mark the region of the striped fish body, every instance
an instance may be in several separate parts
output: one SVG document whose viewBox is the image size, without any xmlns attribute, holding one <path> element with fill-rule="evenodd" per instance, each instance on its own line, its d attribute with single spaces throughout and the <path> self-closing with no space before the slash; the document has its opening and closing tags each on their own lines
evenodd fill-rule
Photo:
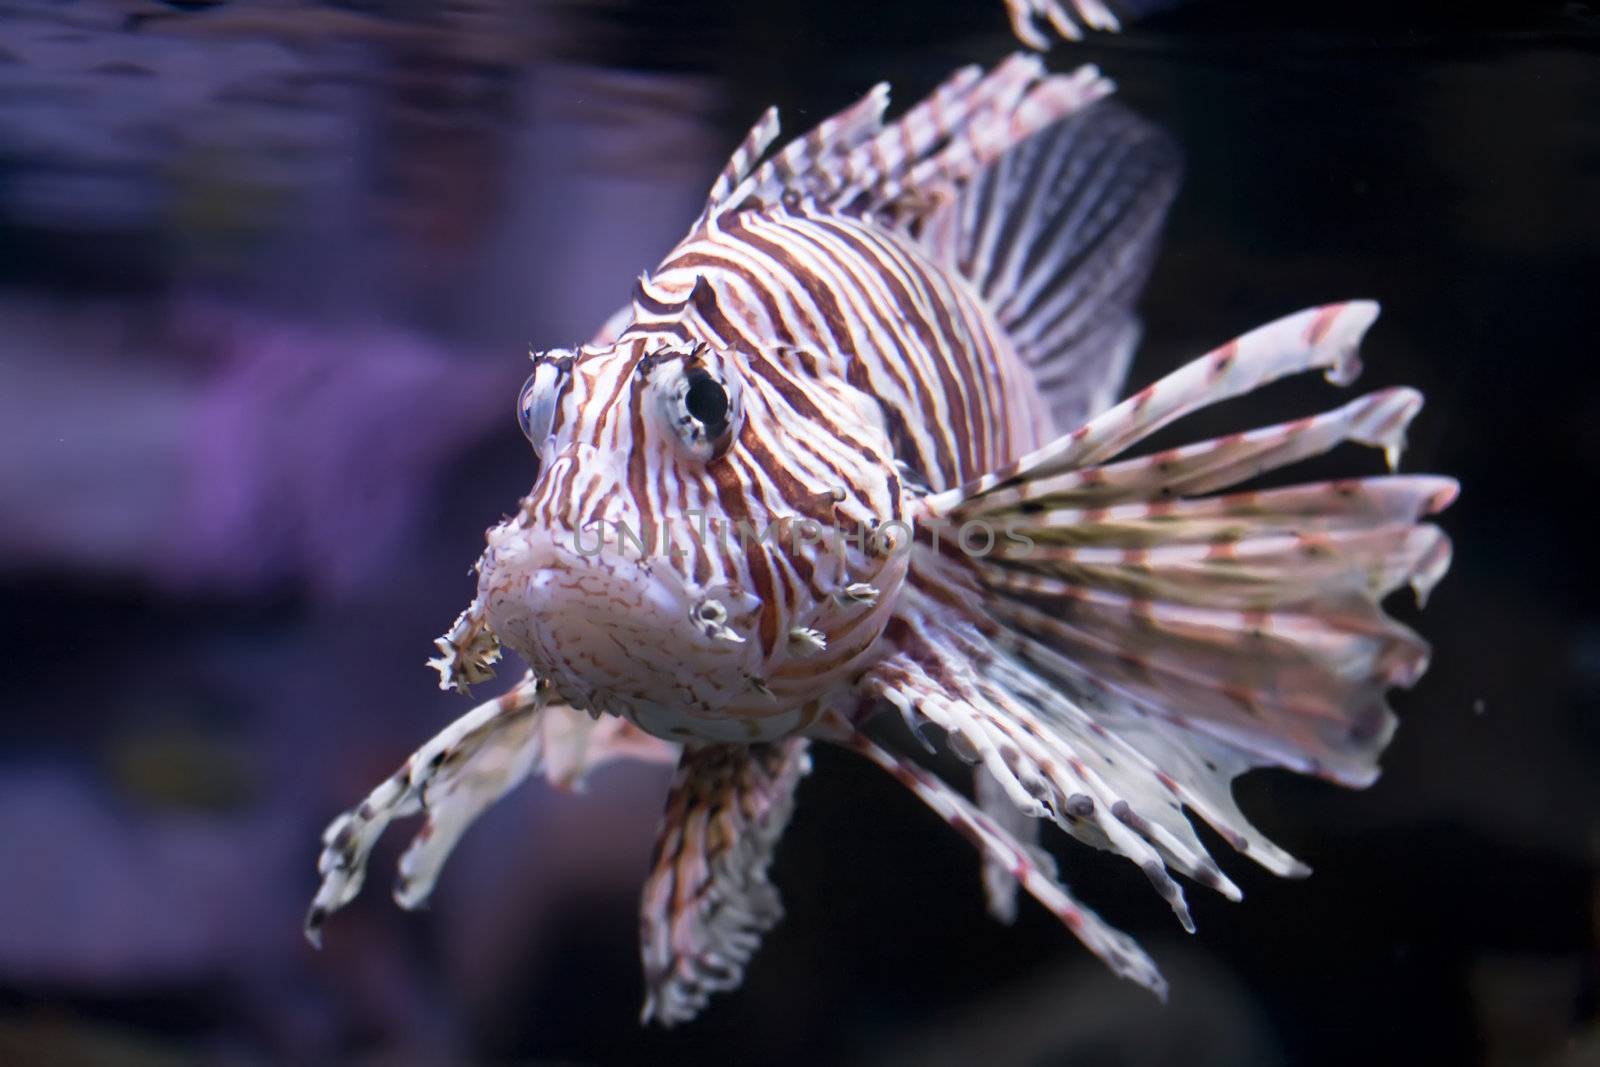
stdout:
<svg viewBox="0 0 1600 1067">
<path fill-rule="evenodd" d="M 651 296 L 641 301 L 631 334 L 679 327 L 693 339 L 721 349 L 745 352 L 788 350 L 807 354 L 783 375 L 799 397 L 822 389 L 850 393 L 860 413 L 851 429 L 884 441 L 916 491 L 949 489 L 988 472 L 1055 437 L 1055 422 L 1031 367 L 1020 358 L 1005 328 L 966 275 L 934 261 L 923 246 L 901 231 L 821 207 L 813 201 L 744 212 L 690 236 L 647 282 Z M 839 436 L 841 428 L 815 421 L 806 410 L 771 438 L 798 448 L 815 432 Z M 854 496 L 862 491 L 846 485 L 853 471 L 842 466 L 833 475 Z M 697 285 L 701 286 L 703 305 L 683 314 Z"/>
<path fill-rule="evenodd" d="M 633 459 L 637 476 L 623 493 L 592 488 L 619 465 L 571 462 L 530 498 L 537 538 L 566 560 L 573 603 L 564 603 L 550 554 L 527 551 L 528 530 L 520 525 L 497 534 L 483 574 L 490 624 L 568 703 L 612 711 L 666 740 L 767 741 L 814 727 L 823 710 L 859 706 L 854 681 L 875 657 L 907 569 L 912 503 L 929 490 L 954 487 L 1050 439 L 1052 422 L 1034 377 L 987 306 L 965 278 L 934 263 L 915 241 L 867 220 L 796 202 L 744 213 L 691 234 L 637 289 L 632 320 L 613 344 L 579 352 L 574 370 L 585 382 L 570 399 L 585 437 Z M 705 353 L 721 353 L 720 380 L 739 379 L 742 420 L 738 435 L 710 469 L 675 454 L 670 430 L 654 426 L 639 409 L 650 404 L 646 379 L 705 362 Z M 597 573 L 669 588 L 658 613 L 622 591 L 615 617 L 596 611 Z M 577 559 L 574 546 L 586 539 L 599 550 Z M 547 592 L 530 605 L 530 582 Z M 708 605 L 719 625 L 704 624 Z"/>
<path fill-rule="evenodd" d="M 992 471 L 1052 436 L 1051 402 L 999 310 L 1052 272 L 1072 241 L 1032 239 L 1004 233 L 1011 210 L 973 211 L 973 195 L 1007 202 L 1038 173 L 1069 172 L 1070 163 L 1047 155 L 1014 180 L 993 176 L 986 191 L 970 180 L 1037 131 L 1091 108 L 1111 87 L 1091 68 L 1057 79 L 1019 57 L 985 79 L 964 71 L 889 129 L 883 129 L 884 86 L 759 168 L 750 167 L 777 129 L 769 113 L 733 159 L 688 238 L 640 283 L 610 342 L 542 360 L 560 373 L 531 377 L 523 406 L 553 410 L 532 432 L 545 469 L 518 522 L 491 533 L 479 588 L 489 626 L 570 704 L 620 715 L 669 740 L 767 741 L 860 714 L 860 672 L 888 651 L 879 640 L 894 618 L 918 499 Z M 1116 140 L 1149 171 L 1150 196 L 1078 197 L 1058 207 L 1131 209 L 1139 234 L 1154 233 L 1171 175 L 1148 157 L 1151 131 L 1111 114 L 1106 135 L 1083 131 L 1066 141 Z M 1106 295 L 1065 292 L 1114 326 L 1123 323 L 1146 258 L 1136 248 L 1100 268 Z M 683 402 L 697 376 L 720 393 L 721 442 L 692 438 L 706 429 Z M 598 531 L 610 542 L 585 557 L 575 545 Z M 1072 365 L 1075 336 L 1071 329 L 1052 361 Z M 893 552 L 872 536 L 880 527 L 902 539 Z M 1113 350 L 1122 342 L 1101 324 L 1093 338 Z M 1063 287 L 1047 276 L 1045 310 Z M 990 293 L 979 285 L 992 264 Z"/>
<path fill-rule="evenodd" d="M 756 309 L 787 303 L 781 269 L 760 275 L 761 290 L 742 302 L 733 288 L 753 241 L 728 260 L 705 262 L 717 241 L 703 233 L 686 241 L 656 277 L 640 281 L 633 321 L 614 342 L 580 349 L 563 379 L 558 431 L 571 427 L 517 521 L 492 532 L 479 583 L 489 626 L 571 705 L 620 715 L 655 736 L 674 741 L 767 742 L 811 728 L 872 656 L 909 562 L 871 534 L 884 521 L 904 524 L 909 498 L 881 419 L 813 327 L 763 336 Z M 729 426 L 708 436 L 687 403 L 695 379 L 716 390 Z M 793 241 L 792 220 L 772 236 Z"/>
<path fill-rule="evenodd" d="M 539 471 L 517 514 L 489 532 L 475 600 L 439 642 L 442 683 L 458 689 L 487 678 L 504 645 L 531 668 L 516 686 L 447 727 L 326 833 L 308 934 L 359 890 L 372 844 L 392 818 L 422 810 L 429 822 L 402 860 L 396 899 L 407 908 L 425 901 L 453 844 L 481 811 L 533 772 L 567 784 L 605 760 L 627 756 L 677 764 L 641 906 L 647 1018 L 670 1024 L 693 1017 L 715 992 L 732 988 L 782 907 L 766 873 L 816 740 L 844 745 L 880 765 L 979 848 L 991 911 L 1008 919 L 1022 888 L 1117 972 L 1164 995 L 1165 983 L 1148 955 L 1071 896 L 1035 837 L 1042 822 L 1137 864 L 1186 929 L 1194 929 L 1177 875 L 1238 899 L 1189 821 L 1197 815 L 1234 848 L 1281 876 L 1307 870 L 1250 824 L 1232 799 L 1231 780 L 1256 767 L 1282 767 L 1356 787 L 1371 783 L 1395 722 L 1385 694 L 1415 682 L 1427 665 L 1427 644 L 1380 607 L 1403 584 L 1423 596 L 1448 568 L 1449 540 L 1425 518 L 1450 504 L 1457 487 L 1446 477 L 1386 475 L 1251 491 L 1240 483 L 1351 441 L 1383 449 L 1392 468 L 1422 398 L 1409 389 L 1381 389 L 1316 416 L 1142 455 L 1138 444 L 1182 415 L 1312 369 L 1341 386 L 1355 379 L 1357 345 L 1378 311 L 1367 301 L 1313 308 L 1244 334 L 1113 405 L 1139 330 L 1132 314 L 1178 174 L 1176 154 L 1160 133 L 1104 99 L 1111 86 L 1092 69 L 1051 77 L 1036 59 L 1013 57 L 988 74 L 965 69 L 889 125 L 884 86 L 775 154 L 776 114 L 763 116 L 724 169 L 692 230 L 589 346 L 539 353 L 518 407 Z M 873 739 L 872 718 L 892 709 L 975 765 L 975 800 Z"/>
</svg>

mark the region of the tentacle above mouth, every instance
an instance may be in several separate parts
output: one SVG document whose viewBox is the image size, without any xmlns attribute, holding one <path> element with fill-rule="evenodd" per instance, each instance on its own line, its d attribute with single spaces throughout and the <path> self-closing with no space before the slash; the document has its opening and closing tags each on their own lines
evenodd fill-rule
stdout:
<svg viewBox="0 0 1600 1067">
<path fill-rule="evenodd" d="M 748 678 L 764 676 L 763 650 L 754 637 L 758 599 L 725 583 L 704 587 L 680 570 L 677 562 L 604 546 L 592 552 L 554 531 L 514 528 L 491 542 L 480 581 L 480 595 L 494 632 L 554 686 L 563 699 L 580 708 L 625 716 L 656 732 L 680 718 L 715 715 L 749 694 Z"/>
</svg>

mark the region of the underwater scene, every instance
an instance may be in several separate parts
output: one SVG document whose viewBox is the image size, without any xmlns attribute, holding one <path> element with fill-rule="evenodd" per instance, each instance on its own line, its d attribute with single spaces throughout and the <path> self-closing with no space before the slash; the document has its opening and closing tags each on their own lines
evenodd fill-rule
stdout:
<svg viewBox="0 0 1600 1067">
<path fill-rule="evenodd" d="M 0 0 L 0 1065 L 377 1064 L 1336 1065 L 1600 1066 L 1600 620 L 1591 514 L 1600 473 L 1600 10 L 1588 3 L 1299 5 L 1258 0 L 1005 0 L 729 3 L 706 0 Z"/>
</svg>

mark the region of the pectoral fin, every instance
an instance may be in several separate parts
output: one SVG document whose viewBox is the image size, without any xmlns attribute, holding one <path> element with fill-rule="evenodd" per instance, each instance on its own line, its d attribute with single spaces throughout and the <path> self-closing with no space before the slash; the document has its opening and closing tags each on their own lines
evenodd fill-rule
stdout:
<svg viewBox="0 0 1600 1067">
<path fill-rule="evenodd" d="M 353 900 L 364 882 L 370 851 L 393 820 L 421 813 L 426 819 L 401 859 L 393 892 L 396 902 L 409 910 L 422 906 L 430 896 L 444 864 L 462 835 L 483 812 L 533 774 L 541 773 L 554 784 L 568 789 L 580 785 L 583 775 L 600 765 L 623 757 L 662 764 L 675 758 L 678 747 L 645 734 L 625 721 L 608 716 L 599 719 L 548 698 L 548 691 L 530 673 L 505 693 L 470 710 L 426 743 L 358 805 L 334 819 L 325 832 L 318 870 L 323 880 L 306 919 L 305 935 L 317 946 L 327 917 Z"/>
<path fill-rule="evenodd" d="M 927 774 L 857 739 L 858 746 L 983 847 L 991 910 L 1007 915 L 1015 881 L 1058 913 L 1122 974 L 1142 975 L 1120 942 L 1085 920 L 1048 877 L 1048 861 L 996 815 L 1006 800 L 1025 816 L 1048 817 L 1074 838 L 1137 863 L 1186 929 L 1195 928 L 1176 872 L 1237 901 L 1243 893 L 1217 866 L 1189 818 L 1204 820 L 1235 849 L 1284 877 L 1309 870 L 1250 823 L 1232 797 L 1232 779 L 1256 767 L 1281 766 L 1358 788 L 1372 783 L 1395 722 L 1386 693 L 1413 684 L 1427 667 L 1427 643 L 1382 609 L 1387 595 L 1408 584 L 1423 597 L 1449 567 L 1450 540 L 1427 518 L 1450 505 L 1458 488 L 1450 478 L 1396 474 L 1260 489 L 1248 488 L 1250 479 L 1353 442 L 1383 449 L 1394 465 L 1421 396 L 1409 389 L 1380 390 L 1323 414 L 1151 453 L 1127 455 L 1151 434 L 1185 415 L 1293 373 L 1319 368 L 1336 384 L 1349 384 L 1358 369 L 1356 346 L 1378 311 L 1368 302 L 1313 308 L 1260 328 L 1209 353 L 1035 452 L 964 486 L 924 498 L 927 517 L 1006 531 L 987 554 L 967 556 L 923 547 L 896 605 L 895 651 L 863 676 L 863 692 L 894 705 L 914 731 L 937 726 L 952 751 L 978 766 L 977 807 Z"/>
</svg>

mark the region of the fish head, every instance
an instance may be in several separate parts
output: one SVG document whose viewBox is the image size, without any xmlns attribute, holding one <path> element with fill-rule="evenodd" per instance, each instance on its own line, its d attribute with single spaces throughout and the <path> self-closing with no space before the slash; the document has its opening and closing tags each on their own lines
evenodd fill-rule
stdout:
<svg viewBox="0 0 1600 1067">
<path fill-rule="evenodd" d="M 905 576 L 912 532 L 904 517 L 907 503 L 877 405 L 802 353 L 725 351 L 705 344 L 635 338 L 606 346 L 541 353 L 519 399 L 518 414 L 538 461 L 537 481 L 516 516 L 492 530 L 479 571 L 479 592 L 495 634 L 574 707 L 622 715 L 660 737 L 756 741 L 802 730 L 874 652 Z"/>
</svg>

